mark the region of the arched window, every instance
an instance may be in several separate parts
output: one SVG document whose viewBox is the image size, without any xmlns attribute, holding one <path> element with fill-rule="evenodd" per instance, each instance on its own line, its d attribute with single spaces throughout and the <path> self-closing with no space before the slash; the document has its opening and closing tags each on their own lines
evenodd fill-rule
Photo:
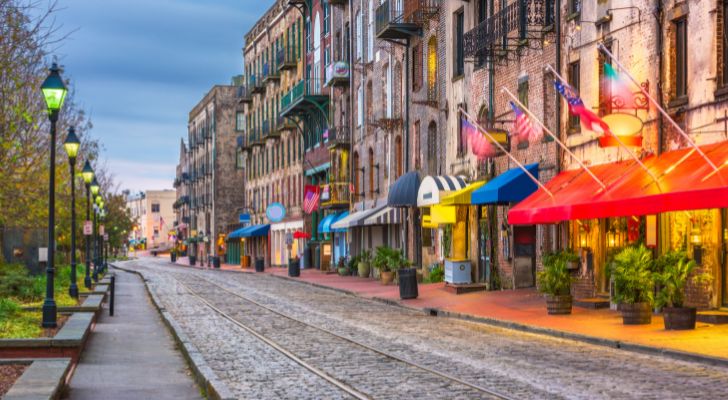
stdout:
<svg viewBox="0 0 728 400">
<path fill-rule="evenodd" d="M 369 176 L 368 189 L 368 193 L 373 196 L 374 192 L 374 178 L 375 180 L 374 171 L 374 164 L 375 166 L 374 157 L 374 152 L 372 148 L 369 148 L 369 165 L 368 172 Z"/>
<path fill-rule="evenodd" d="M 402 80 L 402 65 L 398 60 L 394 66 L 392 87 L 393 92 L 392 107 L 392 113 L 395 118 L 398 118 L 402 116 L 401 110 L 403 101 Z"/>
<path fill-rule="evenodd" d="M 428 167 L 428 173 L 434 175 L 439 173 L 437 170 L 438 165 L 437 154 L 438 149 L 437 142 L 437 125 L 435 121 L 431 121 L 428 127 L 427 138 L 427 147 L 428 155 L 427 159 Z"/>
<path fill-rule="evenodd" d="M 402 141 L 402 137 L 398 135 L 395 139 L 395 175 L 396 173 L 395 179 L 399 177 L 403 174 L 403 156 Z"/>
<path fill-rule="evenodd" d="M 437 101 L 437 61 L 438 63 L 437 54 L 437 40 L 436 36 L 432 36 L 428 43 L 427 73 L 427 78 L 428 100 L 431 101 Z"/>
</svg>

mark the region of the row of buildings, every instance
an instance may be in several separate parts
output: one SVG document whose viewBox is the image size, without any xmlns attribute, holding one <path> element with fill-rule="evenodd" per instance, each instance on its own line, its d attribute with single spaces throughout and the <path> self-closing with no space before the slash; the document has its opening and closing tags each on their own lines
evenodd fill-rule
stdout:
<svg viewBox="0 0 728 400">
<path fill-rule="evenodd" d="M 617 248 L 642 240 L 659 253 L 678 248 L 698 257 L 702 268 L 715 278 L 709 286 L 689 289 L 689 302 L 706 308 L 728 305 L 727 256 L 728 158 L 728 0 L 601 0 L 593 3 L 579 0 L 347 0 L 277 0 L 245 36 L 243 46 L 244 72 L 228 86 L 215 86 L 190 113 L 187 141 L 181 143 L 177 180 L 177 228 L 182 238 L 196 238 L 198 258 L 216 252 L 235 264 L 247 256 L 263 258 L 267 265 L 285 265 L 290 257 L 302 257 L 307 265 L 327 269 L 340 259 L 383 245 L 402 248 L 418 268 L 447 262 L 471 273 L 457 279 L 491 288 L 533 287 L 542 254 L 569 247 L 583 258 L 574 289 L 578 298 L 608 297 L 610 286 L 606 263 Z M 520 118 L 511 103 L 529 112 L 530 124 L 543 125 L 544 135 L 532 140 L 512 140 Z M 472 126 L 484 128 L 491 149 L 486 156 L 473 154 Z M 597 120 L 578 119 L 573 110 L 583 104 Z M 616 139 L 599 130 L 598 121 L 607 121 Z M 554 82 L 567 84 L 568 103 Z"/>
</svg>

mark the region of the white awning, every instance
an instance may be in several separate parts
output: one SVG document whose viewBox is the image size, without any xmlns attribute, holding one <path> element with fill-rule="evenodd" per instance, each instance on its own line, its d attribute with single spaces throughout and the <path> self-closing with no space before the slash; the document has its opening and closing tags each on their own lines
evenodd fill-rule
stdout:
<svg viewBox="0 0 728 400">
<path fill-rule="evenodd" d="M 397 208 L 391 207 L 385 207 L 379 211 L 367 217 L 364 221 L 364 225 L 383 225 L 398 224 L 402 222 L 402 210 Z"/>
<path fill-rule="evenodd" d="M 331 224 L 331 229 L 334 230 L 346 229 L 357 226 L 360 226 L 364 224 L 364 220 L 369 216 L 383 209 L 387 205 L 382 205 L 371 209 L 364 210 L 351 213 L 347 216 Z"/>
<path fill-rule="evenodd" d="M 417 203 L 417 207 L 424 207 L 439 204 L 442 191 L 443 192 L 450 192 L 459 190 L 465 187 L 467 183 L 464 176 L 428 176 L 423 179 L 418 190 Z"/>
</svg>

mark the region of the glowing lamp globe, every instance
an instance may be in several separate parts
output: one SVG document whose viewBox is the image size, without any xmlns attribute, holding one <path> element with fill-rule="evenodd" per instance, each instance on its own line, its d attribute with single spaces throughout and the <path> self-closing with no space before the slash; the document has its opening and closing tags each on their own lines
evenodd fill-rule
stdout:
<svg viewBox="0 0 728 400">
<path fill-rule="evenodd" d="M 90 185 L 91 183 L 94 179 L 94 172 L 92 167 L 91 166 L 89 161 L 87 160 L 85 164 L 81 173 L 83 179 L 86 184 Z"/>
<path fill-rule="evenodd" d="M 63 146 L 69 158 L 70 159 L 75 160 L 79 150 L 80 146 L 80 142 L 78 138 L 75 133 L 75 129 L 72 127 L 70 127 L 66 139 L 63 144 Z"/>
<path fill-rule="evenodd" d="M 604 122 L 610 127 L 611 132 L 615 135 L 620 137 L 627 136 L 633 136 L 637 134 L 642 130 L 643 124 L 642 120 L 636 116 L 626 113 L 613 113 L 603 117 Z"/>
<path fill-rule="evenodd" d="M 96 179 L 97 178 L 94 178 L 90 186 L 90 189 L 93 196 L 94 196 L 98 195 L 100 188 L 100 187 Z"/>
<path fill-rule="evenodd" d="M 47 108 L 51 112 L 59 111 L 62 106 L 67 93 L 67 89 L 60 74 L 60 70 L 55 62 L 53 63 L 50 69 L 50 73 L 41 86 L 41 90 L 44 96 Z"/>
</svg>

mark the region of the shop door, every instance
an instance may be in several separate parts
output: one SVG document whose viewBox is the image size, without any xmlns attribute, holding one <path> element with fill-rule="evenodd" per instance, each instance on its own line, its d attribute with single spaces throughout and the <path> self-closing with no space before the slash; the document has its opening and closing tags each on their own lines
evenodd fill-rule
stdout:
<svg viewBox="0 0 728 400">
<path fill-rule="evenodd" d="M 478 269 L 479 273 L 478 282 L 485 282 L 491 285 L 491 247 L 489 226 L 485 207 L 478 207 L 478 226 Z"/>
<path fill-rule="evenodd" d="M 514 255 L 513 268 L 516 288 L 525 288 L 535 286 L 535 266 L 536 230 L 536 226 L 515 226 L 513 229 L 514 243 Z"/>
</svg>

